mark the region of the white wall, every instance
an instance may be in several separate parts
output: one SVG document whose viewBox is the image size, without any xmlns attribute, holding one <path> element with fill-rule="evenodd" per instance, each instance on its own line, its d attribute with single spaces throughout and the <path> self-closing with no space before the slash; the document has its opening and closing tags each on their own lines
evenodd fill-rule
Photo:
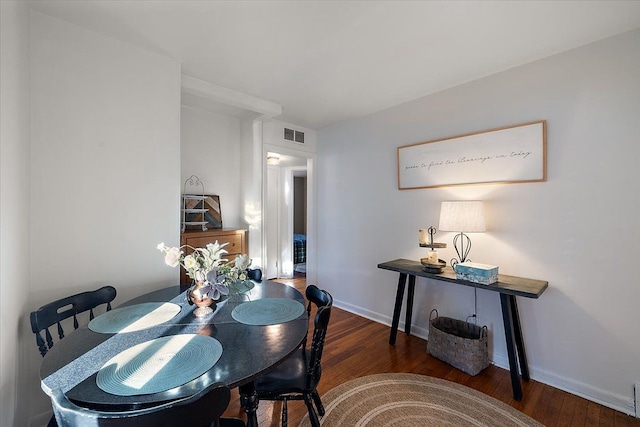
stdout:
<svg viewBox="0 0 640 427">
<path fill-rule="evenodd" d="M 249 256 L 252 260 L 252 266 L 264 268 L 263 258 L 262 237 L 263 222 L 262 213 L 262 183 L 263 165 L 265 161 L 262 156 L 263 149 L 262 140 L 262 120 L 244 120 L 241 125 L 241 157 L 243 161 L 240 165 L 241 176 L 240 181 L 240 197 L 242 201 L 241 210 L 242 222 L 248 230 L 248 238 Z"/>
<path fill-rule="evenodd" d="M 413 101 L 367 117 L 318 131 L 318 209 L 319 285 L 333 293 L 338 305 L 386 323 L 390 323 L 398 274 L 377 269 L 378 263 L 398 258 L 420 259 L 426 252 L 417 246 L 417 229 L 438 224 L 440 201 L 452 199 L 485 199 L 489 232 L 473 235 L 472 260 L 500 266 L 500 273 L 549 280 L 549 289 L 537 300 L 518 298 L 532 377 L 628 413 L 633 413 L 633 383 L 640 381 L 640 287 L 633 267 L 640 258 L 640 193 L 635 187 L 639 180 L 640 137 L 640 30 L 634 31 Z M 548 182 L 520 184 L 470 186 L 401 191 L 397 189 L 397 146 L 542 119 L 548 120 Z M 473 289 L 419 279 L 417 283 L 414 322 L 416 332 L 426 336 L 429 311 L 436 306 L 442 315 L 465 319 L 473 310 Z M 498 295 L 481 289 L 478 293 L 478 323 L 488 325 L 491 332 L 490 355 L 499 366 L 508 366 Z M 441 258 L 453 257 L 452 233 L 437 233 L 436 240 L 449 243 Z"/>
<path fill-rule="evenodd" d="M 182 106 L 181 129 L 181 185 L 192 175 L 197 175 L 204 185 L 205 194 L 219 194 L 224 228 L 245 228 L 241 220 L 241 161 L 242 122 L 238 118 L 187 106 Z M 245 161 L 251 162 L 250 158 Z"/>
<path fill-rule="evenodd" d="M 0 410 L 0 426 L 21 425 L 25 415 L 16 413 L 16 408 L 20 397 L 17 392 L 19 385 L 25 383 L 21 374 L 24 370 L 21 346 L 16 345 L 22 335 L 26 334 L 24 321 L 30 305 L 27 289 L 31 283 L 29 279 L 29 222 L 30 202 L 29 191 L 30 115 L 29 92 L 29 12 L 27 3 L 1 1 L 0 6 L 1 29 L 0 38 L 0 94 L 0 195 Z"/>
<path fill-rule="evenodd" d="M 31 103 L 32 107 L 31 195 L 31 279 L 28 291 L 30 311 L 55 298 L 108 284 L 119 289 L 116 304 L 153 289 L 178 283 L 178 269 L 167 268 L 155 246 L 162 241 L 169 245 L 179 244 L 180 154 L 180 66 L 176 60 L 158 55 L 44 15 L 32 13 Z M 40 358 L 28 327 L 28 311 L 22 312 L 21 341 L 28 361 L 27 372 L 19 372 L 18 405 L 32 415 L 51 409 L 50 403 L 39 387 L 38 369 Z"/>
</svg>

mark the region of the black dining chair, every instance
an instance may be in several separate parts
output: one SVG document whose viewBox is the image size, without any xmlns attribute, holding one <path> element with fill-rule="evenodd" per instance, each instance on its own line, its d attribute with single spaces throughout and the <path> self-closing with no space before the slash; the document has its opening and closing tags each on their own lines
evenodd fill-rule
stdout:
<svg viewBox="0 0 640 427">
<path fill-rule="evenodd" d="M 213 383 L 195 395 L 147 408 L 121 412 L 101 411 L 93 410 L 78 406 L 71 402 L 60 389 L 53 390 L 52 399 L 55 417 L 60 427 L 80 427 L 84 426 L 99 427 L 108 427 L 112 426 L 123 427 L 173 427 L 177 426 L 186 427 L 203 427 L 207 426 L 234 427 L 245 427 L 245 423 L 241 419 L 220 418 L 230 402 L 230 390 L 224 383 Z"/>
<path fill-rule="evenodd" d="M 256 380 L 256 390 L 258 399 L 282 401 L 282 426 L 287 427 L 287 400 L 304 400 L 307 407 L 310 421 L 313 427 L 320 427 L 318 415 L 323 416 L 325 412 L 317 388 L 322 373 L 321 361 L 333 300 L 329 293 L 319 289 L 314 285 L 310 285 L 305 292 L 309 303 L 308 308 L 309 312 L 312 304 L 318 307 L 314 320 L 314 331 L 310 347 L 307 350 L 306 345 L 294 353 L 282 363 Z"/>
<path fill-rule="evenodd" d="M 111 286 L 105 286 L 97 290 L 84 292 L 57 300 L 47 304 L 30 313 L 30 321 L 32 330 L 36 338 L 36 343 L 41 354 L 44 357 L 48 351 L 54 344 L 53 336 L 49 330 L 53 325 L 57 325 L 57 331 L 58 339 L 64 338 L 64 330 L 61 322 L 72 317 L 74 329 L 79 328 L 78 315 L 89 310 L 89 320 L 94 319 L 94 313 L 93 309 L 101 305 L 106 304 L 106 311 L 111 310 L 111 303 L 115 298 L 117 293 L 115 288 Z M 47 427 L 55 427 L 56 423 L 55 418 L 51 417 Z M 41 331 L 45 331 L 45 337 L 41 336 Z"/>
<path fill-rule="evenodd" d="M 314 306 L 318 308 L 323 307 L 328 305 L 332 305 L 332 298 L 329 293 L 319 289 L 316 285 L 308 285 L 305 291 L 305 295 L 308 302 L 306 310 L 308 318 L 311 319 L 311 315 L 312 307 Z M 305 336 L 302 346 L 305 349 L 307 341 L 307 336 Z"/>
<path fill-rule="evenodd" d="M 37 310 L 30 313 L 31 328 L 36 337 L 36 343 L 43 358 L 48 350 L 52 348 L 54 344 L 53 337 L 49 330 L 53 325 L 57 325 L 57 332 L 59 340 L 64 338 L 64 331 L 61 322 L 66 319 L 73 317 L 73 323 L 74 329 L 78 329 L 79 325 L 77 315 L 89 311 L 89 321 L 95 317 L 93 309 L 103 304 L 106 304 L 106 311 L 111 310 L 111 303 L 115 298 L 117 293 L 115 288 L 111 286 L 105 286 L 97 290 L 84 292 L 57 300 L 41 307 Z M 41 331 L 45 331 L 45 338 L 41 336 Z"/>
</svg>

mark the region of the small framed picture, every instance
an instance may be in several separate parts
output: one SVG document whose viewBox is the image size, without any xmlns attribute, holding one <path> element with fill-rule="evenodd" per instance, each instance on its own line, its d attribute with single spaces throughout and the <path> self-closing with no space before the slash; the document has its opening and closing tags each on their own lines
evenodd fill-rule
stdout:
<svg viewBox="0 0 640 427">
<path fill-rule="evenodd" d="M 196 213 L 191 213 L 187 210 L 200 209 L 208 209 L 204 214 L 204 220 L 207 221 L 206 228 L 209 229 L 218 229 L 223 228 L 220 200 L 219 195 L 204 195 L 204 200 L 185 200 L 185 208 L 187 211 L 185 214 L 185 222 L 194 222 L 201 221 L 202 215 L 200 212 Z M 202 230 L 202 227 L 198 225 L 186 225 L 186 230 Z"/>
</svg>

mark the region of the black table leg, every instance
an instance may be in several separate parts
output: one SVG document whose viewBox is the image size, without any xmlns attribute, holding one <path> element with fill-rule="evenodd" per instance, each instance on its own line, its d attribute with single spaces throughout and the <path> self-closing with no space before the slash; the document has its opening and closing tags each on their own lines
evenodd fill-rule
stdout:
<svg viewBox="0 0 640 427">
<path fill-rule="evenodd" d="M 410 336 L 412 317 L 412 312 L 413 304 L 415 289 L 415 284 L 416 276 L 412 275 L 409 275 L 409 280 L 407 294 L 407 303 L 405 321 L 405 333 Z"/>
<path fill-rule="evenodd" d="M 244 409 L 247 416 L 247 427 L 258 427 L 257 415 L 257 411 L 259 402 L 255 388 L 255 384 L 252 380 L 251 382 L 239 386 L 240 400 L 241 405 Z"/>
<path fill-rule="evenodd" d="M 519 319 L 519 313 L 515 296 L 510 295 L 511 303 L 511 310 L 514 329 L 514 335 L 521 375 L 524 380 L 528 381 L 530 378 L 527 359 L 524 344 L 520 320 Z"/>
<path fill-rule="evenodd" d="M 509 362 L 511 379 L 514 399 L 518 401 L 522 400 L 522 388 L 518 371 L 515 339 L 514 322 L 513 300 L 516 298 L 513 296 L 501 293 L 500 295 L 507 350 Z"/>
<path fill-rule="evenodd" d="M 407 273 L 400 273 L 399 278 L 397 290 L 394 310 L 392 324 L 389 341 L 389 344 L 394 345 L 396 340 L 397 331 L 398 327 L 400 314 L 406 281 Z"/>
</svg>

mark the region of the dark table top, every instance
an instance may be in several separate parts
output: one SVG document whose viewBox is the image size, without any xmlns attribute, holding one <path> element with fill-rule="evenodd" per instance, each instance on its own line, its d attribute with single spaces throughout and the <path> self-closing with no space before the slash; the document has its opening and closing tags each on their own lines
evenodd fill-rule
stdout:
<svg viewBox="0 0 640 427">
<path fill-rule="evenodd" d="M 212 316 L 198 318 L 193 315 L 194 306 L 188 306 L 178 285 L 152 292 L 126 302 L 120 307 L 145 302 L 164 302 L 171 301 L 182 306 L 181 312 L 171 321 L 142 331 L 123 334 L 107 334 L 93 332 L 85 326 L 71 333 L 53 347 L 43 359 L 40 370 L 42 388 L 48 394 L 52 388 L 60 387 L 71 400 L 83 406 L 99 409 L 123 410 L 139 408 L 192 395 L 213 382 L 223 382 L 232 388 L 248 383 L 277 364 L 295 351 L 301 344 L 307 332 L 308 320 L 306 312 L 295 320 L 271 326 L 253 326 L 240 323 L 232 318 L 231 311 L 239 303 L 232 300 L 219 304 L 219 310 Z M 96 385 L 97 372 L 101 365 L 119 352 L 113 350 L 113 339 L 131 339 L 131 346 L 155 338 L 182 333 L 196 333 L 210 336 L 218 340 L 223 346 L 222 356 L 212 368 L 201 376 L 181 386 L 165 392 L 134 396 L 117 396 L 105 392 Z M 249 292 L 250 300 L 265 298 L 292 298 L 304 304 L 304 297 L 295 288 L 275 282 L 264 281 Z"/>
<path fill-rule="evenodd" d="M 406 259 L 398 259 L 378 264 L 378 268 L 394 271 L 401 273 L 417 276 L 484 289 L 501 293 L 531 298 L 538 298 L 545 291 L 548 286 L 548 282 L 540 280 L 530 279 L 506 275 L 498 275 L 498 282 L 490 285 L 486 285 L 457 279 L 456 274 L 451 267 L 446 267 L 442 273 L 432 273 L 424 271 L 420 262 Z"/>
</svg>

